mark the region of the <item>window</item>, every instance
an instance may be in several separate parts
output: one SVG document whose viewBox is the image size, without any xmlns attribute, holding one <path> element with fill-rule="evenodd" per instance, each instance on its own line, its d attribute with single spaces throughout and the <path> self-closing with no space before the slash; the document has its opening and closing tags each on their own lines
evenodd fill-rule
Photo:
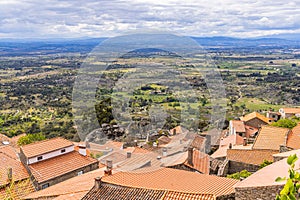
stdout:
<svg viewBox="0 0 300 200">
<path fill-rule="evenodd" d="M 83 171 L 82 170 L 78 172 L 78 176 L 83 174 Z"/>
<path fill-rule="evenodd" d="M 66 149 L 62 149 L 61 152 L 61 153 L 65 153 L 66 151 Z"/>
<path fill-rule="evenodd" d="M 42 185 L 42 189 L 48 188 L 49 187 L 49 183 L 44 184 Z"/>
<path fill-rule="evenodd" d="M 37 159 L 38 161 L 43 159 L 43 156 L 38 156 Z"/>
</svg>

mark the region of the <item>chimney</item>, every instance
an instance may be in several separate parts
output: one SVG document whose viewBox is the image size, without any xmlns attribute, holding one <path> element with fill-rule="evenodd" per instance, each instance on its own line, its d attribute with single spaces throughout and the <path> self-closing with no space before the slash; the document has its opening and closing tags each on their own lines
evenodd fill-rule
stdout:
<svg viewBox="0 0 300 200">
<path fill-rule="evenodd" d="M 132 153 L 131 152 L 127 152 L 127 158 L 131 158 Z"/>
<path fill-rule="evenodd" d="M 88 155 L 87 154 L 86 147 L 84 144 L 79 144 L 78 148 L 79 146 L 79 154 L 83 155 L 84 156 Z"/>
<path fill-rule="evenodd" d="M 93 186 L 97 189 L 100 189 L 102 184 L 102 182 L 101 177 L 96 177 L 95 180 L 95 186 Z"/>
<path fill-rule="evenodd" d="M 12 168 L 11 167 L 7 169 L 7 171 L 8 181 L 11 182 L 12 180 Z"/>
<path fill-rule="evenodd" d="M 229 149 L 232 149 L 232 143 L 229 144 Z"/>
<path fill-rule="evenodd" d="M 245 136 L 243 139 L 243 146 L 247 146 L 247 138 Z"/>
<path fill-rule="evenodd" d="M 193 166 L 193 149 L 194 148 L 190 147 L 188 149 L 188 164 L 192 166 Z"/>
<path fill-rule="evenodd" d="M 162 156 L 165 157 L 167 156 L 167 148 L 163 148 L 162 152 Z"/>
<path fill-rule="evenodd" d="M 105 176 L 107 176 L 112 175 L 112 171 L 113 165 L 112 160 L 106 160 L 106 165 L 107 169 L 105 170 L 104 171 Z"/>
</svg>

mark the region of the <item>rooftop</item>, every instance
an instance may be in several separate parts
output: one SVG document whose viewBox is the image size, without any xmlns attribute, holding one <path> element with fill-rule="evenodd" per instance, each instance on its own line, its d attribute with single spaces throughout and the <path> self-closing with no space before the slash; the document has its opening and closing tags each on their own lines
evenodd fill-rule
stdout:
<svg viewBox="0 0 300 200">
<path fill-rule="evenodd" d="M 61 138 L 57 137 L 59 138 L 55 138 L 41 141 L 26 145 L 22 146 L 21 149 L 25 155 L 26 157 L 31 158 L 40 155 L 57 150 L 71 146 L 73 146 L 73 144 L 71 141 Z"/>
<path fill-rule="evenodd" d="M 277 182 L 275 181 L 277 177 L 286 177 L 290 174 L 288 174 L 289 166 L 287 163 L 287 158 L 284 159 L 279 161 L 278 161 L 259 170 L 253 174 L 242 181 L 236 184 L 235 187 L 253 187 L 266 186 L 279 185 L 283 185 L 285 184 L 284 180 L 283 182 Z M 295 166 L 299 166 L 300 162 L 300 160 L 296 160 Z M 298 157 L 300 157 L 300 151 L 299 149 L 296 153 Z M 294 150 L 291 154 L 295 154 Z"/>
<path fill-rule="evenodd" d="M 245 125 L 243 121 L 239 120 L 231 120 L 232 124 L 232 125 L 234 128 L 236 132 L 238 132 L 242 133 L 246 131 L 245 129 Z"/>
<path fill-rule="evenodd" d="M 74 151 L 69 153 L 68 153 L 52 158 L 42 161 L 29 165 L 30 170 L 36 181 L 40 183 L 54 178 L 81 168 L 89 165 L 98 162 L 97 160 L 87 156 L 83 156 L 78 153 L 79 152 Z"/>
<path fill-rule="evenodd" d="M 25 197 L 25 199 L 44 199 L 52 197 L 61 198 L 59 199 L 66 200 L 77 199 L 77 198 L 74 197 L 78 196 L 82 196 L 78 199 L 80 199 L 94 186 L 94 178 L 105 175 L 104 174 L 104 168 L 100 169 L 98 169 L 72 178 L 39 191 L 30 194 Z"/>
<path fill-rule="evenodd" d="M 0 152 L 0 186 L 6 185 L 9 184 L 7 175 L 9 167 L 10 168 L 12 168 L 12 172 L 13 178 L 14 181 L 18 181 L 23 180 L 29 178 L 29 174 L 27 172 L 25 168 L 20 161 L 13 158 L 4 153 Z"/>
<path fill-rule="evenodd" d="M 187 193 L 192 193 L 211 194 L 219 196 L 230 194 L 234 192 L 233 185 L 239 181 L 232 179 L 202 174 L 180 170 L 167 168 L 163 168 L 152 172 L 139 173 L 127 172 L 119 172 L 114 174 L 110 176 L 103 177 L 102 180 L 107 183 L 129 187 L 140 188 L 145 188 L 155 190 L 166 190 Z"/>
<path fill-rule="evenodd" d="M 249 164 L 258 165 L 262 164 L 264 160 L 271 161 L 273 161 L 273 154 L 279 153 L 277 152 L 279 151 L 269 150 L 254 150 L 236 149 L 228 149 L 227 152 L 227 159 L 233 161 L 245 163 Z"/>
<path fill-rule="evenodd" d="M 288 134 L 290 130 L 286 128 L 277 127 L 271 126 L 262 126 L 262 127 L 259 132 L 257 137 L 254 142 L 253 147 L 253 149 L 264 149 L 275 150 L 279 150 L 281 144 L 282 145 L 286 145 L 286 142 Z"/>
<path fill-rule="evenodd" d="M 291 132 L 288 136 L 287 141 L 287 146 L 294 149 L 300 149 L 300 124 L 297 125 L 297 126 L 293 128 Z"/>
<path fill-rule="evenodd" d="M 300 113 L 300 108 L 282 108 L 285 114 L 286 113 L 291 114 L 295 114 Z"/>
<path fill-rule="evenodd" d="M 253 113 L 250 113 L 242 117 L 240 117 L 241 120 L 246 122 L 251 120 L 255 118 L 257 118 L 266 123 L 269 124 L 269 118 L 265 117 L 266 116 L 259 114 L 261 113 L 255 112 L 251 112 Z"/>
<path fill-rule="evenodd" d="M 198 150 L 194 149 L 193 152 L 193 157 L 192 162 L 193 160 L 193 165 L 191 165 L 186 161 L 184 164 L 189 167 L 194 169 L 204 174 L 209 174 L 210 170 L 210 159 L 209 155 L 206 154 Z"/>
</svg>

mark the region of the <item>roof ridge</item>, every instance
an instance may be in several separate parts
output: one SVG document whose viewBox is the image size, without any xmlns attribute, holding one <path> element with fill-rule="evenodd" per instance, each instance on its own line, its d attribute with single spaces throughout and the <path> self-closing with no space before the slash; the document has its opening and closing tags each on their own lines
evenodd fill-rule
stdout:
<svg viewBox="0 0 300 200">
<path fill-rule="evenodd" d="M 58 139 L 62 139 L 70 142 L 72 142 L 62 137 L 56 137 L 54 138 L 49 138 L 44 140 L 38 141 L 36 141 L 32 143 L 21 146 L 20 148 L 22 148 L 26 146 L 26 147 L 34 145 L 38 143 L 43 143 L 51 140 Z"/>
</svg>

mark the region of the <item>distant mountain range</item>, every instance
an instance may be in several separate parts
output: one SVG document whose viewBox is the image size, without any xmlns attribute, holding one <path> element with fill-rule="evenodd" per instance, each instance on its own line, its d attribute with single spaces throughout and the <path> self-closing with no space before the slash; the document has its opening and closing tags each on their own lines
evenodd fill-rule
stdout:
<svg viewBox="0 0 300 200">
<path fill-rule="evenodd" d="M 75 52 L 86 53 L 90 52 L 93 48 L 108 38 L 81 38 L 73 39 L 67 38 L 69 39 L 0 39 L 0 55 L 24 55 L 28 54 L 32 55 L 37 54 L 43 55 L 44 54 L 50 54 L 70 52 Z M 300 34 L 298 38 L 297 35 L 289 35 L 290 39 L 276 38 L 281 36 L 279 35 L 275 37 L 261 38 L 245 38 L 219 37 L 190 37 L 199 43 L 203 47 L 208 49 L 237 48 L 287 48 L 300 48 Z M 286 34 L 285 36 L 287 38 L 289 37 Z"/>
</svg>

